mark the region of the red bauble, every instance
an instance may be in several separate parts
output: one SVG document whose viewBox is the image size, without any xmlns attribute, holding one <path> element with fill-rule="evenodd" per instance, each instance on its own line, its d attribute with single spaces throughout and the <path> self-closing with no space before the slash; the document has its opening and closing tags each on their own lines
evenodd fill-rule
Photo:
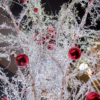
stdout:
<svg viewBox="0 0 100 100">
<path fill-rule="evenodd" d="M 73 60 L 78 60 L 81 56 L 81 50 L 79 48 L 75 47 L 74 47 L 70 49 L 68 53 L 69 57 Z"/>
<path fill-rule="evenodd" d="M 11 55 L 14 56 L 14 54 Z"/>
<path fill-rule="evenodd" d="M 71 80 L 71 78 L 68 79 Z"/>
<path fill-rule="evenodd" d="M 74 36 L 75 39 L 76 35 L 76 33 Z M 79 38 L 79 37 L 80 36 L 76 37 Z"/>
<path fill-rule="evenodd" d="M 25 0 L 20 0 L 24 3 L 27 1 Z"/>
<path fill-rule="evenodd" d="M 22 91 L 26 93 L 26 89 L 25 89 Z"/>
<path fill-rule="evenodd" d="M 3 98 L 0 100 L 9 100 L 7 98 Z"/>
<path fill-rule="evenodd" d="M 48 47 L 46 47 L 50 50 L 53 50 L 53 46 L 52 45 L 48 45 Z"/>
<path fill-rule="evenodd" d="M 93 74 L 94 74 L 94 72 L 90 73 Z"/>
<path fill-rule="evenodd" d="M 56 45 L 56 41 L 51 39 L 50 38 L 49 44 L 51 44 Z"/>
<path fill-rule="evenodd" d="M 86 97 L 86 100 L 100 100 L 100 95 L 96 92 L 89 92 Z"/>
<path fill-rule="evenodd" d="M 29 63 L 29 59 L 27 55 L 23 54 L 19 54 L 16 58 L 15 63 L 16 61 L 16 64 L 20 67 L 24 67 Z"/>
<path fill-rule="evenodd" d="M 56 45 L 56 41 L 52 39 L 50 39 L 49 44 L 47 48 L 50 50 L 53 50 L 53 47 Z"/>
<path fill-rule="evenodd" d="M 45 44 L 45 39 L 46 38 L 42 37 L 42 44 Z M 41 40 L 40 38 L 38 44 L 41 44 Z"/>
<path fill-rule="evenodd" d="M 48 31 L 52 33 L 54 31 L 52 29 L 48 30 Z"/>
<path fill-rule="evenodd" d="M 55 33 L 55 26 L 53 25 L 51 25 L 50 29 L 48 26 L 47 30 L 46 39 L 53 38 L 55 38 L 57 33 L 56 31 Z"/>
<path fill-rule="evenodd" d="M 37 40 L 37 44 L 39 45 L 42 44 L 40 43 L 45 44 L 45 37 L 40 38 L 40 34 L 38 32 L 33 38 L 36 42 Z M 41 43 L 41 41 L 42 41 L 42 42 Z"/>
<path fill-rule="evenodd" d="M 34 8 L 34 12 L 37 13 L 38 11 L 38 9 L 36 8 Z"/>
<path fill-rule="evenodd" d="M 75 39 L 76 35 L 76 33 L 74 36 Z"/>
<path fill-rule="evenodd" d="M 77 43 L 76 45 L 75 43 L 75 47 L 78 47 Z"/>
</svg>

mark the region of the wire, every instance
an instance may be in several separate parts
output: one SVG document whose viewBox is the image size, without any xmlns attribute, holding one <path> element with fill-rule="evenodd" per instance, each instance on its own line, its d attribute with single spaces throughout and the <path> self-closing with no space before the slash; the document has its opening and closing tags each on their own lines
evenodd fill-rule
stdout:
<svg viewBox="0 0 100 100">
<path fill-rule="evenodd" d="M 53 10 L 52 10 L 50 5 L 49 0 L 47 0 L 49 7 L 52 13 L 53 13 Z M 53 15 L 54 15 L 55 14 L 53 14 Z"/>
</svg>

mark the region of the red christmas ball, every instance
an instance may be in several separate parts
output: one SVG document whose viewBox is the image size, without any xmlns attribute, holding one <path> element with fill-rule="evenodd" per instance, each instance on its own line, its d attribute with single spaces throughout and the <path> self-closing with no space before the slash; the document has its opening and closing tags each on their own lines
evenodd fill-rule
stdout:
<svg viewBox="0 0 100 100">
<path fill-rule="evenodd" d="M 52 45 L 48 45 L 48 47 L 46 47 L 50 50 L 53 50 L 53 46 Z"/>
<path fill-rule="evenodd" d="M 24 3 L 27 1 L 25 0 L 20 0 Z"/>
<path fill-rule="evenodd" d="M 50 39 L 49 44 L 47 47 L 49 50 L 53 50 L 53 48 L 56 44 L 56 41 L 52 39 Z"/>
<path fill-rule="evenodd" d="M 11 55 L 14 56 L 14 54 Z"/>
<path fill-rule="evenodd" d="M 23 54 L 19 54 L 16 58 L 15 60 L 16 64 L 20 67 L 24 67 L 29 63 L 29 59 L 27 55 Z"/>
<path fill-rule="evenodd" d="M 100 95 L 96 92 L 89 92 L 86 97 L 86 100 L 100 100 Z"/>
<path fill-rule="evenodd" d="M 52 39 L 50 39 L 49 44 L 51 44 L 56 45 L 56 41 Z"/>
<path fill-rule="evenodd" d="M 0 100 L 9 100 L 7 98 L 3 98 Z"/>
<path fill-rule="evenodd" d="M 45 44 L 45 38 L 43 36 L 41 41 L 41 39 L 40 38 L 39 43 L 40 45 L 42 40 L 42 44 Z"/>
<path fill-rule="evenodd" d="M 54 31 L 51 29 L 48 31 L 52 33 Z"/>
<path fill-rule="evenodd" d="M 55 37 L 57 33 L 56 31 L 55 33 L 55 26 L 54 25 L 50 25 L 53 27 L 49 28 L 48 26 L 47 30 L 46 39 L 52 38 L 56 38 Z"/>
<path fill-rule="evenodd" d="M 37 13 L 38 11 L 38 9 L 36 8 L 34 8 L 34 12 Z"/>
<path fill-rule="evenodd" d="M 46 39 L 49 39 L 51 36 L 51 34 L 49 33 L 46 34 Z"/>
<path fill-rule="evenodd" d="M 71 80 L 71 78 L 68 79 Z"/>
<path fill-rule="evenodd" d="M 75 47 L 78 47 L 77 43 L 76 45 L 75 43 Z"/>
<path fill-rule="evenodd" d="M 76 35 L 76 33 L 74 36 L 75 39 Z"/>
<path fill-rule="evenodd" d="M 25 89 L 22 91 L 26 93 L 26 89 Z"/>
<path fill-rule="evenodd" d="M 90 73 L 93 74 L 94 74 L 94 72 Z"/>
<path fill-rule="evenodd" d="M 69 57 L 73 60 L 78 60 L 81 56 L 81 50 L 79 48 L 75 47 L 74 47 L 70 49 L 68 53 Z"/>
</svg>

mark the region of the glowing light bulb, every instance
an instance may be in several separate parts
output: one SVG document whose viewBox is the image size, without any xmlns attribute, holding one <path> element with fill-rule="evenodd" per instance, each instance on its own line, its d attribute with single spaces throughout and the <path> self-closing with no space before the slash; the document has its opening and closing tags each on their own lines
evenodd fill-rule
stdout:
<svg viewBox="0 0 100 100">
<path fill-rule="evenodd" d="M 83 63 L 81 64 L 80 64 L 79 68 L 80 70 L 84 70 L 84 69 L 88 68 L 88 65 L 84 63 Z"/>
</svg>

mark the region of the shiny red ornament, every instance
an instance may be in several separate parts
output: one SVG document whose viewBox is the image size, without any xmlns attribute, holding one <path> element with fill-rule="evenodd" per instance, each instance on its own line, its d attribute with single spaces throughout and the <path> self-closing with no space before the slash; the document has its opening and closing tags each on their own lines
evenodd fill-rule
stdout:
<svg viewBox="0 0 100 100">
<path fill-rule="evenodd" d="M 26 93 L 26 89 L 25 89 L 22 91 Z"/>
<path fill-rule="evenodd" d="M 48 50 L 53 50 L 53 46 L 51 45 L 49 45 L 47 46 Z"/>
<path fill-rule="evenodd" d="M 46 38 L 42 37 L 42 41 L 40 38 L 38 44 L 41 44 L 41 40 L 43 45 L 44 43 L 45 45 L 45 39 Z"/>
<path fill-rule="evenodd" d="M 33 39 L 37 40 L 38 36 L 40 39 L 40 36 L 38 32 L 33 38 Z"/>
<path fill-rule="evenodd" d="M 55 38 L 57 33 L 56 31 L 55 33 L 55 26 L 53 25 L 51 25 L 50 29 L 48 26 L 47 30 L 46 39 L 53 38 Z"/>
<path fill-rule="evenodd" d="M 20 67 L 24 67 L 29 63 L 29 59 L 27 55 L 23 54 L 19 54 L 16 58 L 15 60 L 16 64 Z"/>
<path fill-rule="evenodd" d="M 75 39 L 76 35 L 76 33 L 74 36 Z M 76 37 L 79 38 L 79 37 L 80 36 Z"/>
<path fill-rule="evenodd" d="M 36 8 L 34 8 L 34 12 L 37 13 L 38 11 L 38 9 Z"/>
<path fill-rule="evenodd" d="M 51 29 L 48 31 L 52 33 L 54 31 Z"/>
<path fill-rule="evenodd" d="M 14 54 L 11 55 L 14 56 Z"/>
<path fill-rule="evenodd" d="M 45 37 L 40 38 L 40 34 L 38 32 L 33 38 L 36 42 L 37 40 L 37 45 L 38 45 L 42 44 L 40 43 L 45 44 Z"/>
<path fill-rule="evenodd" d="M 86 100 L 100 100 L 100 95 L 96 92 L 89 92 L 86 97 Z"/>
<path fill-rule="evenodd" d="M 76 33 L 74 36 L 75 39 L 76 35 Z"/>
<path fill-rule="evenodd" d="M 68 79 L 71 80 L 71 78 Z"/>
<path fill-rule="evenodd" d="M 3 98 L 0 100 L 9 100 L 7 98 Z"/>
<path fill-rule="evenodd" d="M 94 1 L 95 0 L 90 0 L 90 3 L 93 3 Z"/>
<path fill-rule="evenodd" d="M 51 32 L 46 34 L 46 39 L 53 38 L 55 38 L 57 33 L 55 32 L 56 33 Z"/>
<path fill-rule="evenodd" d="M 81 56 L 81 50 L 79 48 L 75 47 L 74 47 L 70 49 L 68 53 L 69 57 L 73 60 L 78 60 Z"/>
<path fill-rule="evenodd" d="M 25 0 L 20 0 L 24 3 L 27 1 Z"/>
<path fill-rule="evenodd" d="M 94 72 L 90 73 L 93 74 L 94 74 Z"/>
<path fill-rule="evenodd" d="M 56 45 L 56 41 L 52 39 L 50 39 L 49 44 L 53 44 Z"/>
<path fill-rule="evenodd" d="M 75 47 L 78 47 L 77 43 L 76 45 L 75 43 Z"/>
<path fill-rule="evenodd" d="M 53 49 L 56 44 L 56 41 L 52 39 L 50 39 L 49 44 L 47 48 L 50 50 L 54 50 Z"/>
</svg>

